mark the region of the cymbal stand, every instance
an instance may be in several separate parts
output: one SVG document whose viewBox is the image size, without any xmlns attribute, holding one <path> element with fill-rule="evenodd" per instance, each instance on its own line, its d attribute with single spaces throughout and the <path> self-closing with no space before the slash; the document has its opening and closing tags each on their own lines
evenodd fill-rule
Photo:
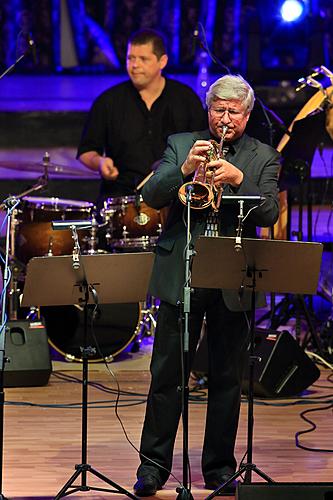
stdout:
<svg viewBox="0 0 333 500">
<path fill-rule="evenodd" d="M 84 335 L 83 346 L 81 347 L 82 361 L 82 405 L 81 428 L 81 463 L 75 466 L 75 471 L 59 492 L 53 499 L 56 500 L 77 492 L 90 491 L 100 491 L 123 494 L 135 500 L 137 497 L 122 487 L 93 468 L 87 462 L 88 412 L 88 359 L 95 353 L 96 349 L 88 345 L 88 306 L 90 294 L 97 297 L 97 293 L 93 286 L 89 284 L 85 278 L 80 284 L 83 295 L 84 313 Z M 73 256 L 73 270 L 79 270 L 82 266 L 84 277 L 85 275 L 76 226 L 68 220 L 68 226 L 72 231 L 74 243 Z M 87 473 L 89 472 L 115 489 L 110 489 L 88 486 L 87 481 Z M 80 484 L 74 484 L 75 480 L 81 476 L 81 480 Z M 66 229 L 64 223 L 62 228 Z"/>
<path fill-rule="evenodd" d="M 257 272 L 259 277 L 263 270 L 259 270 L 254 268 L 248 268 L 247 273 L 252 279 L 251 290 L 251 312 L 250 329 L 249 352 L 249 373 L 248 398 L 247 443 L 247 463 L 240 467 L 226 482 L 222 484 L 204 500 L 210 500 L 216 496 L 226 487 L 243 474 L 245 474 L 244 479 L 244 484 L 251 484 L 252 480 L 252 471 L 269 483 L 274 483 L 275 481 L 253 463 L 253 440 L 254 418 L 254 371 L 255 363 L 261 360 L 256 356 L 254 351 L 255 345 L 255 293 Z"/>
</svg>

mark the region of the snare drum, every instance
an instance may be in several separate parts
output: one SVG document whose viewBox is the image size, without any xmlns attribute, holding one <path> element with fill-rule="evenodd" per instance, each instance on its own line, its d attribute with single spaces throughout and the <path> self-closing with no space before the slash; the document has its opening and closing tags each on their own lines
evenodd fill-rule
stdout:
<svg viewBox="0 0 333 500">
<path fill-rule="evenodd" d="M 90 362 L 98 362 L 104 359 L 111 360 L 121 353 L 135 338 L 141 314 L 141 303 L 129 303 L 127 304 L 105 304 L 98 307 L 96 317 L 93 321 L 93 332 L 89 326 L 88 333 L 87 345 L 95 348 L 96 352 L 89 359 Z M 78 306 L 58 306 L 56 307 L 41 307 L 41 313 L 44 319 L 50 345 L 68 361 L 82 361 L 82 357 L 81 348 L 84 342 L 84 311 L 82 307 Z M 92 320 L 92 312 L 96 306 L 88 305 L 88 325 L 90 325 Z"/>
<path fill-rule="evenodd" d="M 73 242 L 71 230 L 53 230 L 51 223 L 54 220 L 81 220 L 90 219 L 92 214 L 93 204 L 89 202 L 56 198 L 30 197 L 28 196 L 23 198 L 23 203 L 17 215 L 17 224 L 15 242 L 15 250 L 17 258 L 23 263 L 27 263 L 32 257 L 50 255 L 67 255 L 72 253 L 73 247 Z M 79 239 L 82 243 L 88 232 L 79 230 Z"/>
<path fill-rule="evenodd" d="M 117 249 L 125 248 L 126 249 L 139 249 L 148 250 L 155 246 L 162 229 L 161 211 L 151 208 L 143 202 L 142 195 L 139 196 L 131 196 L 108 198 L 104 203 L 104 208 L 101 212 L 104 221 L 108 223 L 109 231 L 108 245 L 112 248 Z"/>
</svg>

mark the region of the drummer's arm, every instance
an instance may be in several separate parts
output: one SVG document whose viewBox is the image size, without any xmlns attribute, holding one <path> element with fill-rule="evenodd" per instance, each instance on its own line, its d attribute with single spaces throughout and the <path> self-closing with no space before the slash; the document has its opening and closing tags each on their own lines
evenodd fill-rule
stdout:
<svg viewBox="0 0 333 500">
<path fill-rule="evenodd" d="M 98 152 L 94 151 L 89 151 L 81 154 L 78 158 L 81 163 L 89 169 L 100 173 L 100 174 L 104 179 L 113 181 L 117 179 L 119 172 L 112 159 L 108 157 L 101 156 Z"/>
</svg>

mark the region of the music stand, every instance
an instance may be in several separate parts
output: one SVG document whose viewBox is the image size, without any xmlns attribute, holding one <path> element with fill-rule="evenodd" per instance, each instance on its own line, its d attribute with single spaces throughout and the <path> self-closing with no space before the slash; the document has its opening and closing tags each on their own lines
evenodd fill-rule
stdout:
<svg viewBox="0 0 333 500">
<path fill-rule="evenodd" d="M 82 460 L 81 464 L 75 466 L 75 472 L 55 497 L 55 500 L 79 491 L 104 491 L 123 494 L 133 499 L 137 497 L 93 468 L 87 462 L 88 377 L 88 358 L 94 348 L 87 345 L 88 316 L 87 314 L 88 304 L 96 303 L 126 303 L 143 301 L 146 297 L 154 256 L 150 251 L 144 253 L 85 255 L 80 257 L 78 268 L 74 268 L 73 256 L 67 256 L 35 257 L 29 261 L 23 294 L 22 306 L 33 306 L 69 305 L 80 304 L 84 306 L 84 344 L 81 348 L 82 354 Z M 87 475 L 88 471 L 116 489 L 110 489 L 87 486 Z M 74 484 L 75 480 L 81 475 L 81 484 Z"/>
<path fill-rule="evenodd" d="M 226 486 L 230 484 L 245 472 L 244 483 L 248 484 L 252 482 L 252 470 L 268 482 L 273 483 L 272 479 L 252 462 L 253 432 L 253 405 L 254 365 L 257 360 L 254 355 L 256 291 L 283 293 L 315 294 L 317 290 L 323 245 L 319 243 L 282 241 L 276 240 L 242 239 L 242 247 L 240 252 L 235 251 L 235 238 L 227 237 L 200 237 L 195 245 L 196 255 L 193 260 L 192 275 L 192 286 L 204 288 L 219 288 L 242 291 L 247 288 L 251 289 L 250 297 L 246 297 L 245 291 L 242 298 L 250 305 L 249 367 L 248 410 L 247 446 L 247 462 L 224 483 L 205 499 L 211 500 Z M 214 272 L 212 272 L 211 262 L 214 262 Z"/>
<path fill-rule="evenodd" d="M 281 191 L 286 190 L 288 194 L 287 237 L 295 236 L 298 241 L 304 241 L 303 220 L 305 207 L 307 216 L 307 241 L 313 241 L 312 217 L 313 213 L 313 190 L 311 172 L 311 167 L 316 149 L 322 147 L 330 139 L 325 129 L 325 113 L 319 111 L 325 95 L 320 92 L 310 99 L 290 126 L 291 134 L 287 140 L 284 135 L 277 148 L 282 154 L 282 162 L 279 183 Z M 319 354 L 323 355 L 322 348 L 316 341 L 314 333 L 315 328 L 314 323 L 313 304 L 310 296 L 307 304 L 304 296 L 299 294 L 293 296 L 286 295 L 277 305 L 271 300 L 271 311 L 259 318 L 257 324 L 270 317 L 270 328 L 275 329 L 291 317 L 296 317 L 296 335 L 297 341 L 300 331 L 300 318 L 303 314 Z M 298 207 L 297 229 L 291 231 L 292 209 L 296 199 Z M 304 348 L 309 340 L 307 336 L 302 339 Z M 311 101 L 316 96 L 315 102 Z"/>
</svg>

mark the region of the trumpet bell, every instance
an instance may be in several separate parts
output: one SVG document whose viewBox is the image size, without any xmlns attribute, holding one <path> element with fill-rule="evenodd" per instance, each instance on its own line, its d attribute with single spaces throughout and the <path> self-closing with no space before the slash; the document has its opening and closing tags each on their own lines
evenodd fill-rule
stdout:
<svg viewBox="0 0 333 500">
<path fill-rule="evenodd" d="M 186 206 L 187 200 L 187 186 L 192 186 L 190 206 L 193 209 L 202 209 L 206 208 L 211 205 L 214 198 L 214 194 L 212 190 L 209 185 L 199 182 L 195 181 L 193 182 L 184 183 L 178 191 L 178 195 L 181 202 Z"/>
</svg>

